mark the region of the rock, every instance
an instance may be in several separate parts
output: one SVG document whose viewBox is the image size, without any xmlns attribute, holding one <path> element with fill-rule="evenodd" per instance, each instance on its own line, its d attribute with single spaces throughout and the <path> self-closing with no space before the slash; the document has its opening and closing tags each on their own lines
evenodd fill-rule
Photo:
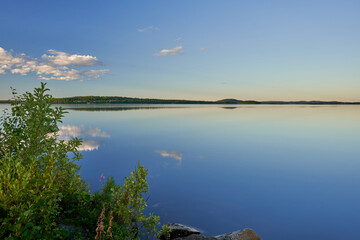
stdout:
<svg viewBox="0 0 360 240">
<path fill-rule="evenodd" d="M 218 240 L 214 237 L 207 237 L 196 234 L 193 234 L 186 237 L 176 238 L 173 240 Z"/>
<path fill-rule="evenodd" d="M 180 224 L 174 223 L 170 223 L 166 225 L 171 228 L 170 238 L 167 238 L 163 236 L 159 236 L 161 240 L 172 239 L 180 238 L 189 236 L 190 235 L 197 235 L 201 233 L 197 230 L 191 227 Z"/>
<path fill-rule="evenodd" d="M 220 235 L 213 237 L 208 237 L 200 235 L 198 231 L 195 229 L 179 224 L 170 224 L 172 225 L 168 225 L 173 229 L 174 229 L 169 239 L 178 240 L 261 240 L 261 239 L 252 229 L 248 228 L 226 234 Z M 194 234 L 188 234 L 192 231 L 196 231 L 196 233 Z M 192 229 L 188 232 L 187 229 Z M 173 226 L 177 226 L 175 228 L 171 227 Z M 164 239 L 166 238 L 162 238 L 160 239 Z"/>
<path fill-rule="evenodd" d="M 214 238 L 217 240 L 261 240 L 261 239 L 252 229 L 248 228 L 241 230 L 226 234 L 217 236 Z"/>
</svg>

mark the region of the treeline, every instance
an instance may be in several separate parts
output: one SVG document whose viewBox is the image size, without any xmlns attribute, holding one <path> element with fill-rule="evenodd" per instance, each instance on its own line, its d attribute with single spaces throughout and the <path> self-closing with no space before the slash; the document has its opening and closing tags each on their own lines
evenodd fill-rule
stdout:
<svg viewBox="0 0 360 240">
<path fill-rule="evenodd" d="M 215 101 L 193 100 L 187 100 L 165 99 L 137 98 L 125 97 L 111 96 L 74 96 L 76 97 L 53 98 L 52 103 L 57 104 L 260 104 L 283 105 L 289 104 L 296 105 L 342 105 L 346 104 L 355 105 L 359 105 L 360 102 L 351 102 L 329 101 L 262 101 L 248 100 L 228 99 L 224 99 Z M 3 103 L 11 103 L 13 100 L 0 100 L 0 104 Z"/>
<path fill-rule="evenodd" d="M 103 103 L 101 104 L 107 103 L 128 104 L 126 103 L 141 104 L 208 104 L 215 103 L 210 101 L 187 100 L 179 100 L 157 99 L 153 99 L 133 98 L 125 97 L 103 96 L 78 96 L 76 97 L 58 98 L 54 98 L 53 103 L 58 104 L 78 104 L 99 103 Z"/>
<path fill-rule="evenodd" d="M 216 101 L 190 100 L 159 99 L 141 98 L 118 97 L 114 96 L 78 96 L 76 97 L 58 98 L 54 98 L 53 103 L 58 104 L 97 104 L 95 103 L 104 104 L 112 103 L 121 104 L 278 104 L 292 104 L 315 105 L 330 105 L 353 104 L 360 104 L 360 102 L 351 102 L 329 101 L 264 101 L 246 100 L 228 99 L 224 99 Z"/>
</svg>

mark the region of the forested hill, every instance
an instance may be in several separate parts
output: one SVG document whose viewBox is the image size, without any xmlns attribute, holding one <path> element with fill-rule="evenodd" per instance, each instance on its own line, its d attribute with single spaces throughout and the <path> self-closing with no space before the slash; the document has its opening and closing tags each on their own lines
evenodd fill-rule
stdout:
<svg viewBox="0 0 360 240">
<path fill-rule="evenodd" d="M 339 104 L 360 104 L 360 102 L 350 102 L 328 101 L 264 101 L 246 100 L 228 99 L 224 99 L 216 101 L 189 100 L 160 99 L 140 98 L 119 97 L 110 96 L 78 96 L 80 97 L 57 98 L 54 99 L 54 103 L 63 104 L 76 104 L 99 103 L 107 103 L 140 104 L 306 104 L 313 105 L 330 104 L 334 105 Z"/>
<path fill-rule="evenodd" d="M 102 104 L 107 103 L 120 103 L 125 104 L 129 103 L 134 104 L 208 104 L 215 103 L 210 101 L 188 100 L 180 100 L 158 99 L 136 98 L 123 97 L 107 96 L 77 96 L 79 97 L 57 98 L 54 99 L 54 103 L 63 104 L 73 104 L 100 103 Z"/>
<path fill-rule="evenodd" d="M 279 105 L 290 104 L 315 105 L 336 105 L 347 104 L 360 105 L 360 102 L 351 102 L 329 101 L 264 101 L 246 100 L 228 99 L 224 99 L 216 101 L 189 100 L 160 99 L 142 98 L 119 97 L 114 96 L 75 96 L 77 97 L 55 98 L 53 99 L 53 103 L 58 104 L 115 104 L 115 103 L 120 104 L 275 104 Z M 11 100 L 0 100 L 0 103 L 11 103 Z"/>
</svg>

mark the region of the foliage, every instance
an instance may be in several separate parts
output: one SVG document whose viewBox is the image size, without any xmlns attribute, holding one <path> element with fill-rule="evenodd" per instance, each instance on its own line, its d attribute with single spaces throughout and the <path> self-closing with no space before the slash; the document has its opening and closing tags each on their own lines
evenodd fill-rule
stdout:
<svg viewBox="0 0 360 240">
<path fill-rule="evenodd" d="M 103 206 L 97 225 L 97 239 L 108 239 L 110 231 L 114 239 L 138 239 L 143 235 L 150 236 L 157 233 L 157 226 L 160 218 L 151 214 L 147 218 L 143 213 L 147 203 L 143 200 L 143 195 L 148 192 L 148 185 L 146 180 L 147 170 L 138 163 L 136 169 L 130 173 L 130 177 L 125 177 L 123 186 L 116 185 L 112 177 L 108 178 L 107 182 L 101 194 L 95 194 L 94 199 L 102 199 L 102 201 L 94 201 L 97 202 L 104 202 Z M 109 216 L 105 216 L 107 212 Z"/>
<path fill-rule="evenodd" d="M 16 98 L 11 112 L 4 115 L 0 120 L 1 127 L 0 134 L 0 177 L 1 181 L 0 192 L 0 207 L 3 213 L 0 234 L 5 237 L 30 239 L 45 236 L 61 237 L 63 233 L 57 227 L 56 220 L 62 217 L 62 212 L 76 209 L 77 205 L 70 201 L 76 193 L 80 196 L 89 195 L 85 184 L 78 173 L 79 167 L 74 161 L 80 159 L 81 155 L 77 149 L 81 141 L 75 138 L 69 141 L 57 141 L 58 124 L 65 112 L 60 108 L 51 108 L 52 97 L 46 93 L 45 83 L 40 88 L 36 88 L 33 94 L 28 92 Z M 69 151 L 74 154 L 71 160 L 68 156 Z"/>
<path fill-rule="evenodd" d="M 162 239 L 170 239 L 170 235 L 172 230 L 170 226 L 166 225 L 162 225 L 162 229 L 157 233 L 157 238 Z"/>
<path fill-rule="evenodd" d="M 113 178 L 109 178 L 101 192 L 90 194 L 88 187 L 82 179 L 79 172 L 80 166 L 75 162 L 83 157 L 78 150 L 82 140 L 76 138 L 66 141 L 57 139 L 59 130 L 58 125 L 65 112 L 61 107 L 50 107 L 54 99 L 47 92 L 46 84 L 42 83 L 40 88 L 35 88 L 34 94 L 29 92 L 17 97 L 15 92 L 15 100 L 12 105 L 11 113 L 4 113 L 0 120 L 0 239 L 52 239 L 75 238 L 84 239 L 88 238 L 105 239 L 139 239 L 142 235 L 151 236 L 156 236 L 159 218 L 153 215 L 147 217 L 142 213 L 147 204 L 143 197 L 148 191 L 148 186 L 146 178 L 147 170 L 139 164 L 135 170 L 126 178 L 122 186 L 117 185 Z"/>
</svg>

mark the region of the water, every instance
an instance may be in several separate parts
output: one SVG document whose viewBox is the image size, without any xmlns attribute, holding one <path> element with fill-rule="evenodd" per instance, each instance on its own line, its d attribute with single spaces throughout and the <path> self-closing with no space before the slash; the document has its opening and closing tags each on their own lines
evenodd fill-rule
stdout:
<svg viewBox="0 0 360 240">
<path fill-rule="evenodd" d="M 170 222 L 178 222 L 198 228 L 205 235 L 216 235 L 248 227 L 252 228 L 264 239 L 270 240 L 287 239 L 299 240 L 310 239 L 360 239 L 358 228 L 360 221 L 360 106 L 333 106 L 247 105 L 243 106 L 173 105 L 112 105 L 111 110 L 107 106 L 82 105 L 69 110 L 61 129 L 63 138 L 77 136 L 85 139 L 81 150 L 84 156 L 81 173 L 90 185 L 93 192 L 102 187 L 99 180 L 102 173 L 106 176 L 114 176 L 118 183 L 134 169 L 138 161 L 149 169 L 149 210 L 160 216 L 163 223 Z"/>
</svg>

